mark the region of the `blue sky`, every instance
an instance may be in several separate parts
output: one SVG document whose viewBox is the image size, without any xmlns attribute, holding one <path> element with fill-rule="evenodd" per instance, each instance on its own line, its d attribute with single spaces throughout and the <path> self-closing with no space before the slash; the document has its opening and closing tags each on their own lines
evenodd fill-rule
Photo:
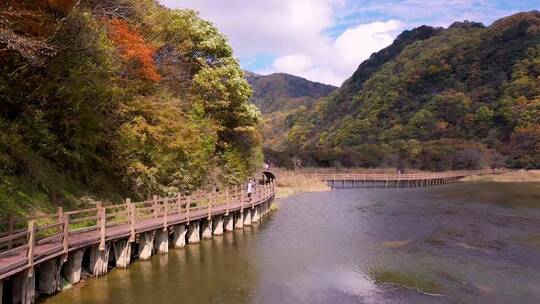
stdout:
<svg viewBox="0 0 540 304">
<path fill-rule="evenodd" d="M 396 0 L 386 1 L 362 0 L 159 0 L 165 5 L 172 8 L 190 8 L 199 11 L 202 17 L 213 22 L 228 38 L 244 69 L 263 74 L 278 72 L 284 72 L 304 77 L 308 79 L 330 84 L 339 85 L 354 72 L 359 64 L 373 53 L 389 45 L 397 35 L 403 31 L 423 24 L 446 27 L 453 22 L 466 20 L 482 22 L 487 25 L 499 18 L 521 11 L 540 10 L 540 1 L 462 0 Z"/>
</svg>

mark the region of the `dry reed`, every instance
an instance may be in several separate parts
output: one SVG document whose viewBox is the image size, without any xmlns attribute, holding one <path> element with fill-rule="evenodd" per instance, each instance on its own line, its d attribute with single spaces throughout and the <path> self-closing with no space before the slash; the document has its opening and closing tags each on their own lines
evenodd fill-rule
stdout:
<svg viewBox="0 0 540 304">
<path fill-rule="evenodd" d="M 301 193 L 308 192 L 319 192 L 328 191 L 332 189 L 323 181 L 317 179 L 313 179 L 306 176 L 300 171 L 289 171 L 279 170 L 278 174 L 277 183 L 277 197 L 281 198 Z"/>
<path fill-rule="evenodd" d="M 479 175 L 475 175 L 469 176 L 463 179 L 465 181 L 475 181 L 498 182 L 540 182 L 540 170 L 518 170 L 516 171 L 512 171 L 504 172 L 499 174 Z"/>
</svg>

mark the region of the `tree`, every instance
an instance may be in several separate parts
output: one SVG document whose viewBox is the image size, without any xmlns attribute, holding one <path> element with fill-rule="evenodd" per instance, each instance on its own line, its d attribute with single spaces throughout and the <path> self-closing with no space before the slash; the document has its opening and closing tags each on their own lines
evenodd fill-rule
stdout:
<svg viewBox="0 0 540 304">
<path fill-rule="evenodd" d="M 154 64 L 154 57 L 156 50 L 154 46 L 144 41 L 144 38 L 137 30 L 130 27 L 127 21 L 120 19 L 110 19 L 110 34 L 111 38 L 117 45 L 124 59 L 133 61 L 137 63 L 139 72 L 142 76 L 149 80 L 157 82 L 161 77 L 158 73 Z"/>
</svg>

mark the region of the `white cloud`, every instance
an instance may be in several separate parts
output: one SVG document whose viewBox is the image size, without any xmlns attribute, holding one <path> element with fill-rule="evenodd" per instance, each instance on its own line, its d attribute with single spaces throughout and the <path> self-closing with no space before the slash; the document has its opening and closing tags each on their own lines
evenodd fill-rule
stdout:
<svg viewBox="0 0 540 304">
<path fill-rule="evenodd" d="M 292 52 L 302 52 L 317 47 L 320 43 L 324 43 L 328 39 L 321 32 L 334 24 L 333 11 L 344 4 L 344 0 L 229 0 L 225 1 L 207 0 L 161 0 L 162 3 L 169 7 L 191 8 L 200 11 L 202 17 L 211 21 L 217 25 L 220 30 L 228 36 L 237 56 L 243 57 L 251 57 L 260 54 L 276 54 L 280 55 Z"/>
<path fill-rule="evenodd" d="M 299 54 L 297 55 L 290 55 L 282 56 L 278 58 L 274 61 L 274 67 L 278 70 L 290 73 L 298 73 L 305 70 L 313 67 L 312 59 L 304 55 Z"/>
<path fill-rule="evenodd" d="M 191 8 L 200 11 L 201 16 L 215 23 L 221 31 L 228 36 L 236 55 L 242 59 L 243 63 L 247 63 L 258 55 L 272 56 L 277 58 L 270 66 L 263 70 L 254 71 L 260 73 L 285 72 L 305 77 L 309 79 L 338 85 L 353 72 L 364 57 L 353 53 L 351 44 L 354 37 L 344 37 L 338 46 L 334 45 L 336 41 L 324 34 L 326 30 L 336 25 L 336 12 L 347 7 L 347 0 L 252 0 L 248 1 L 236 0 L 223 1 L 203 0 L 160 0 L 163 4 L 169 7 Z M 358 45 L 370 45 L 369 52 L 377 51 L 370 46 L 375 44 L 373 42 L 354 42 Z M 346 70 L 342 67 L 346 65 L 350 65 Z M 341 68 L 333 68 L 334 64 Z M 359 53 L 364 54 L 364 48 Z M 337 50 L 342 48 L 343 52 Z"/>
<path fill-rule="evenodd" d="M 347 29 L 333 41 L 328 41 L 321 45 L 315 50 L 309 50 L 301 54 L 283 55 L 274 60 L 272 67 L 258 72 L 265 74 L 275 72 L 284 72 L 298 75 L 313 80 L 336 85 L 339 85 L 355 71 L 359 63 L 369 58 L 371 54 L 391 44 L 397 35 L 403 30 L 405 26 L 402 22 L 395 20 L 390 20 L 386 22 L 376 22 L 360 25 Z"/>
<path fill-rule="evenodd" d="M 349 63 L 359 62 L 368 58 L 372 53 L 381 49 L 391 44 L 395 38 L 396 34 L 402 30 L 405 26 L 402 22 L 395 20 L 391 20 L 386 22 L 375 22 L 366 24 L 362 24 L 348 29 L 339 36 L 334 43 L 334 47 L 337 53 Z"/>
<path fill-rule="evenodd" d="M 388 1 L 370 0 L 173 0 L 159 0 L 168 7 L 191 8 L 200 11 L 202 17 L 215 23 L 221 31 L 228 36 L 235 53 L 244 65 L 271 57 L 276 59 L 263 69 L 253 71 L 260 73 L 285 72 L 298 75 L 313 80 L 338 85 L 352 74 L 359 64 L 373 53 L 390 44 L 400 31 L 422 24 L 447 25 L 454 21 L 467 19 L 477 21 L 490 21 L 509 11 L 498 8 L 493 0 L 392 0 Z"/>
</svg>

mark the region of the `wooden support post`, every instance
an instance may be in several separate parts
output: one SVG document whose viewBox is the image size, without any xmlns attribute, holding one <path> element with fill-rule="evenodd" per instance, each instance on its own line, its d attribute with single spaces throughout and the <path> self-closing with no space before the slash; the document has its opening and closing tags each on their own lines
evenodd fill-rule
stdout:
<svg viewBox="0 0 540 304">
<path fill-rule="evenodd" d="M 108 242 L 103 249 L 100 249 L 99 246 L 90 246 L 90 250 L 89 269 L 92 275 L 97 276 L 105 275 L 108 271 L 108 264 L 111 245 Z"/>
<path fill-rule="evenodd" d="M 145 260 L 149 259 L 152 255 L 153 252 L 154 238 L 153 232 L 144 232 L 139 235 L 139 242 L 138 251 L 139 259 L 141 260 Z"/>
<path fill-rule="evenodd" d="M 224 224 L 223 222 L 224 230 L 227 231 L 233 231 L 234 229 L 234 217 L 233 213 L 229 213 L 231 214 L 224 216 Z"/>
<path fill-rule="evenodd" d="M 251 226 L 252 220 L 252 210 L 250 209 L 245 209 L 247 210 L 243 212 L 243 226 Z"/>
<path fill-rule="evenodd" d="M 34 303 L 35 297 L 35 282 L 34 269 L 35 268 L 31 267 L 13 276 L 12 281 L 12 296 L 11 303 L 29 304 Z"/>
<path fill-rule="evenodd" d="M 118 240 L 114 242 L 112 242 L 112 245 L 114 253 L 114 258 L 116 266 L 116 267 L 121 268 L 126 268 L 129 266 L 131 259 L 131 244 L 129 240 L 128 239 L 124 239 L 122 240 Z"/>
<path fill-rule="evenodd" d="M 214 217 L 211 222 L 212 226 L 212 234 L 215 235 L 221 235 L 223 234 L 224 226 L 223 216 L 222 215 L 218 215 Z"/>
<path fill-rule="evenodd" d="M 72 252 L 69 256 L 67 262 L 63 265 L 62 270 L 63 274 L 67 281 L 71 284 L 76 284 L 80 282 L 82 270 L 82 262 L 84 254 L 84 249 L 80 249 Z"/>
<path fill-rule="evenodd" d="M 191 223 L 190 223 L 188 227 L 187 239 L 189 244 L 199 243 L 200 241 L 200 230 L 199 221 L 195 221 Z"/>
<path fill-rule="evenodd" d="M 169 232 L 167 228 L 165 228 L 161 230 L 157 229 L 155 233 L 155 237 L 154 242 L 155 240 L 154 249 L 155 251 L 160 254 L 164 254 L 168 252 L 169 248 L 169 242 L 168 244 L 169 238 Z"/>
<path fill-rule="evenodd" d="M 184 224 L 181 224 L 174 227 L 173 228 L 173 244 L 174 248 L 181 248 L 185 246 L 186 242 L 186 236 L 187 232 L 186 228 Z"/>
<path fill-rule="evenodd" d="M 37 290 L 38 294 L 45 295 L 52 295 L 61 290 L 61 270 L 63 262 L 63 259 L 56 258 L 52 258 L 43 262 L 39 264 L 39 270 L 37 273 Z"/>
<path fill-rule="evenodd" d="M 237 229 L 242 229 L 243 227 L 243 210 L 240 210 L 234 214 L 234 228 Z"/>
</svg>

